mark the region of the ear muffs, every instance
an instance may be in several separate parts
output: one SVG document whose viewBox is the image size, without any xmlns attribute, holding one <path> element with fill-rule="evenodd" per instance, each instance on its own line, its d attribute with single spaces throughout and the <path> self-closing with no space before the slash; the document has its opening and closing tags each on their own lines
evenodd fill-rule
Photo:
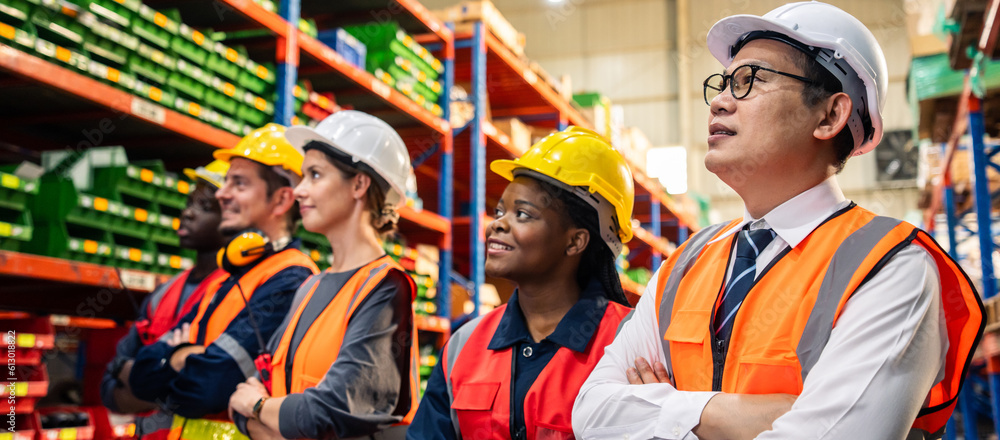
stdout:
<svg viewBox="0 0 1000 440">
<path fill-rule="evenodd" d="M 245 267 L 262 258 L 264 258 L 274 253 L 273 245 L 264 233 L 259 230 L 254 229 L 250 229 L 242 232 L 231 238 L 227 244 L 219 250 L 217 257 L 217 262 L 219 267 L 230 273 L 238 272 Z"/>
</svg>

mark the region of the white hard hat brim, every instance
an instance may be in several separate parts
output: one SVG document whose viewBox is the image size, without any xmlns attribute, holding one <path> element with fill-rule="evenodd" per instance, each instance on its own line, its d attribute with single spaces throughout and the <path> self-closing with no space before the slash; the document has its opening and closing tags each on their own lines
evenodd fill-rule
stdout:
<svg viewBox="0 0 1000 440">
<path fill-rule="evenodd" d="M 783 34 L 795 40 L 808 45 L 816 44 L 811 38 L 779 23 L 762 17 L 744 14 L 731 16 L 718 21 L 710 30 L 707 36 L 708 47 L 713 56 L 727 68 L 732 62 L 733 57 L 729 50 L 747 33 L 755 31 L 771 31 Z"/>
<path fill-rule="evenodd" d="M 305 145 L 313 141 L 324 142 L 322 143 L 330 144 L 329 140 L 324 137 L 311 127 L 303 126 L 293 126 L 286 129 L 285 136 L 289 143 L 294 147 L 302 151 Z"/>
</svg>

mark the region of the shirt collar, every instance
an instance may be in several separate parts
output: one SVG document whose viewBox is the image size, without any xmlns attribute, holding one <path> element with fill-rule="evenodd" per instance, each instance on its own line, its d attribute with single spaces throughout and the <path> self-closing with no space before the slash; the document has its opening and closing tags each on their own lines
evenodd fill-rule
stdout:
<svg viewBox="0 0 1000 440">
<path fill-rule="evenodd" d="M 585 351 L 593 335 L 596 331 L 604 315 L 608 302 L 600 283 L 595 278 L 580 292 L 580 298 L 560 321 L 553 333 L 548 336 L 545 340 L 581 353 Z M 507 304 L 500 322 L 488 346 L 489 350 L 498 350 L 507 348 L 521 342 L 533 342 L 518 301 L 518 293 L 516 289 Z"/>
<path fill-rule="evenodd" d="M 729 229 L 712 242 L 721 240 L 737 232 L 745 225 L 762 220 L 783 240 L 793 249 L 824 221 L 836 212 L 849 205 L 834 175 L 819 184 L 799 194 L 776 207 L 759 219 L 755 219 L 745 209 L 742 221 Z"/>
</svg>

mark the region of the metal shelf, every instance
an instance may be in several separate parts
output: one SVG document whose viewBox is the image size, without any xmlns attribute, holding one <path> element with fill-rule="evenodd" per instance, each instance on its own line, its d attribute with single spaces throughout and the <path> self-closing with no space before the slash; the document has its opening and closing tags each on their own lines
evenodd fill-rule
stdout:
<svg viewBox="0 0 1000 440">
<path fill-rule="evenodd" d="M 35 150 L 113 144 L 120 144 L 129 148 L 129 154 L 141 159 L 145 158 L 182 159 L 201 154 L 208 148 L 230 147 L 238 141 L 239 137 L 187 116 L 9 46 L 0 43 L 0 79 L 7 85 L 0 88 L 0 100 L 19 104 L 0 111 L 0 124 L 8 137 L 6 141 L 28 146 Z M 161 147 L 171 146 L 169 151 Z"/>
</svg>

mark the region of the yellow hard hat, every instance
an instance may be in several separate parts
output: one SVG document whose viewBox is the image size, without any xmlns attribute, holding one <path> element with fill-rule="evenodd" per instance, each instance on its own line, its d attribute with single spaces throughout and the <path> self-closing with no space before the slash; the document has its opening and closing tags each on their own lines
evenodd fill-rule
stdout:
<svg viewBox="0 0 1000 440">
<path fill-rule="evenodd" d="M 571 126 L 565 130 L 551 134 L 535 144 L 519 158 L 512 160 L 497 160 L 492 162 L 490 167 L 492 171 L 509 180 L 524 172 L 531 176 L 541 175 L 561 184 L 579 195 L 597 210 L 601 224 L 602 238 L 617 256 L 620 252 L 622 245 L 633 237 L 631 221 L 634 199 L 634 188 L 633 177 L 624 157 L 604 138 L 595 132 L 581 127 Z M 602 201 L 587 195 L 596 193 L 611 206 L 604 206 Z M 612 220 L 617 227 L 612 227 Z"/>
<path fill-rule="evenodd" d="M 265 165 L 274 167 L 277 172 L 287 178 L 294 186 L 301 177 L 301 169 L 303 161 L 303 153 L 291 145 L 284 136 L 286 127 L 275 123 L 269 123 L 263 127 L 256 129 L 241 139 L 239 143 L 233 148 L 216 150 L 213 154 L 214 158 L 228 163 L 232 158 L 237 157 L 249 159 Z"/>
<path fill-rule="evenodd" d="M 183 170 L 185 175 L 192 180 L 201 179 L 218 188 L 222 187 L 226 175 L 230 166 L 228 162 L 220 160 L 215 160 L 207 165 L 199 167 L 196 169 L 187 168 Z"/>
</svg>

